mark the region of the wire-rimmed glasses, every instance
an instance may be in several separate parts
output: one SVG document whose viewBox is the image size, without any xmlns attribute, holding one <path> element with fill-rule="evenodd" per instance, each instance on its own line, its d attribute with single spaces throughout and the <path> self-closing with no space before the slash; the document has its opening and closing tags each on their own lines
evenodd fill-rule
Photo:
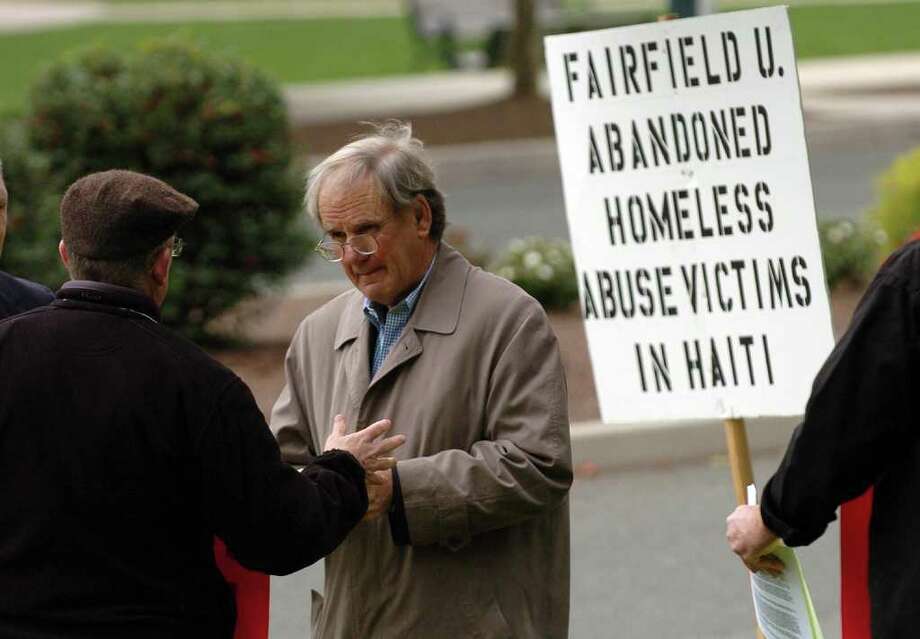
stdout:
<svg viewBox="0 0 920 639">
<path fill-rule="evenodd" d="M 325 238 L 318 243 L 314 250 L 320 254 L 323 258 L 330 262 L 335 263 L 342 261 L 345 253 L 345 246 L 350 246 L 354 251 L 363 256 L 368 256 L 374 254 L 378 248 L 378 243 L 374 236 L 370 234 L 361 234 L 353 236 L 348 242 L 342 242 L 335 240 Z"/>
</svg>

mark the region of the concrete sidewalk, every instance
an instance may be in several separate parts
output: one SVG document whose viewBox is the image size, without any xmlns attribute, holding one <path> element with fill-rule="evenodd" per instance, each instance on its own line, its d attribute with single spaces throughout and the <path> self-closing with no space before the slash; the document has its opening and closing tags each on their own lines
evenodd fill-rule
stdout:
<svg viewBox="0 0 920 639">
<path fill-rule="evenodd" d="M 488 103 L 510 96 L 513 78 L 506 70 L 445 72 L 406 76 L 285 86 L 284 92 L 292 123 L 301 125 L 325 122 L 429 114 Z M 920 51 L 855 57 L 813 59 L 797 62 L 805 115 L 835 120 L 854 119 L 895 121 L 920 119 Z M 544 75 L 540 83 L 541 94 L 548 95 L 548 86 Z"/>
<path fill-rule="evenodd" d="M 110 23 L 196 21 L 229 21 L 263 19 L 296 19 L 338 17 L 389 17 L 403 15 L 404 10 L 400 0 L 263 0 L 251 2 L 213 0 L 206 2 L 149 2 L 116 4 L 101 2 L 0 1 L 0 32 L 25 32 L 72 25 L 103 22 Z"/>
</svg>

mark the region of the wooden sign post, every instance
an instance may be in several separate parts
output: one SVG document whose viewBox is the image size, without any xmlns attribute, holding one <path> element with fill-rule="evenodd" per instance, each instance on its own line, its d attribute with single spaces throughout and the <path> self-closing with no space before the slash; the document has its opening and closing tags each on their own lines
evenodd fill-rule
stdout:
<svg viewBox="0 0 920 639">
<path fill-rule="evenodd" d="M 737 506 L 747 504 L 746 487 L 754 482 L 745 423 L 743 419 L 725 419 L 724 424 L 728 452 Z"/>
<path fill-rule="evenodd" d="M 725 433 L 733 484 L 737 505 L 747 504 L 747 486 L 754 483 L 754 479 L 744 419 L 725 419 L 724 424 Z M 757 639 L 764 639 L 762 633 L 755 623 L 755 630 Z"/>
</svg>

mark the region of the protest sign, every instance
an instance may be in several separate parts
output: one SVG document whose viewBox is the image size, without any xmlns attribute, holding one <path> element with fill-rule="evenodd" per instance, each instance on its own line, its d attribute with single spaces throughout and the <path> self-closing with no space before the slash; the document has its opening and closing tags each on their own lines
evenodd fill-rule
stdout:
<svg viewBox="0 0 920 639">
<path fill-rule="evenodd" d="M 813 377 L 834 344 L 818 237 L 793 46 L 786 8 L 776 7 L 545 38 L 546 57 L 567 214 L 580 288 L 580 299 L 603 421 L 619 424 L 672 419 L 745 417 L 802 414 Z"/>
</svg>

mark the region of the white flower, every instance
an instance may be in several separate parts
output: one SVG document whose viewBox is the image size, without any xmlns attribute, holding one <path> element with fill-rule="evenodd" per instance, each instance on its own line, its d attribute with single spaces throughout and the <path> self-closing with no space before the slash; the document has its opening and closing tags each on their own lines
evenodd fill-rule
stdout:
<svg viewBox="0 0 920 639">
<path fill-rule="evenodd" d="M 847 220 L 846 220 L 837 225 L 843 234 L 843 238 L 848 238 L 852 236 L 855 230 L 853 223 Z"/>
<path fill-rule="evenodd" d="M 529 269 L 533 269 L 539 266 L 543 263 L 543 259 L 541 254 L 535 250 L 529 250 L 523 257 L 523 263 L 525 267 Z"/>
<path fill-rule="evenodd" d="M 839 244 L 846 238 L 846 234 L 841 227 L 842 226 L 838 224 L 830 228 L 827 233 L 827 238 L 831 243 L 835 244 Z"/>
<path fill-rule="evenodd" d="M 541 264 L 537 270 L 536 274 L 539 279 L 546 281 L 551 280 L 555 274 L 554 270 L 550 265 L 546 264 Z"/>
<path fill-rule="evenodd" d="M 878 229 L 873 233 L 873 238 L 877 244 L 882 245 L 886 243 L 888 238 L 887 233 L 882 229 Z"/>
<path fill-rule="evenodd" d="M 519 238 L 514 238 L 509 242 L 508 247 L 511 252 L 519 253 L 523 251 L 526 247 L 525 241 Z"/>
</svg>

